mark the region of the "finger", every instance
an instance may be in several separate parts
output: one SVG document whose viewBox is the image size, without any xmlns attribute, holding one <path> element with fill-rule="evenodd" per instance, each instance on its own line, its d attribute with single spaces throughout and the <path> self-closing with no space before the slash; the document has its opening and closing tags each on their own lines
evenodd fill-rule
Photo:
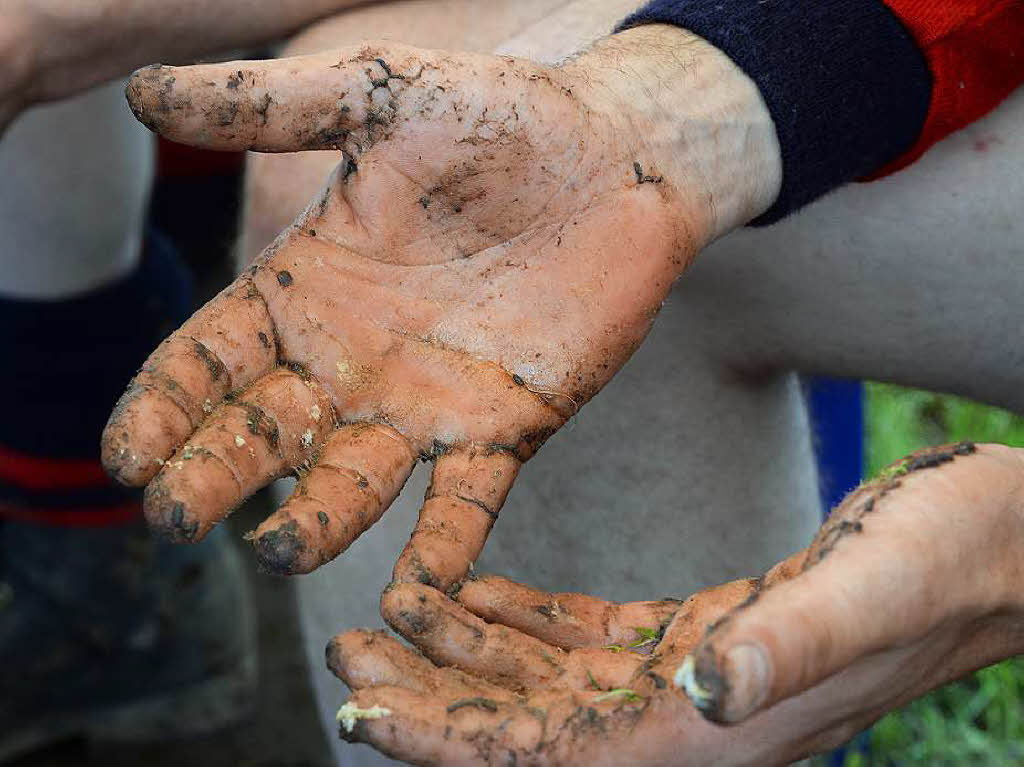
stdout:
<svg viewBox="0 0 1024 767">
<path fill-rule="evenodd" d="M 737 609 L 753 605 L 764 591 L 795 576 L 806 557 L 806 550 L 802 550 L 773 567 L 763 577 L 740 579 L 699 591 L 677 606 L 677 610 L 664 632 L 663 638 L 657 648 L 657 653 L 664 658 L 666 664 L 677 663 L 679 658 L 691 652 L 707 634 L 718 626 Z M 674 675 L 675 669 L 659 666 L 658 670 Z"/>
<path fill-rule="evenodd" d="M 742 721 L 756 711 L 813 686 L 867 654 L 917 640 L 948 621 L 965 619 L 984 609 L 976 595 L 991 593 L 991 584 L 977 581 L 973 569 L 962 566 L 969 553 L 985 545 L 983 512 L 993 488 L 1006 487 L 1005 466 L 960 457 L 974 450 L 956 446 L 929 450 L 919 468 L 945 467 L 941 470 L 872 483 L 851 494 L 831 516 L 806 555 L 804 572 L 765 591 L 755 603 L 723 620 L 697 648 L 688 676 L 688 691 L 708 718 L 729 723 Z"/>
<path fill-rule="evenodd" d="M 761 580 L 761 589 L 767 589 L 777 584 L 791 580 L 803 570 L 807 559 L 808 549 L 802 549 L 774 566 L 765 573 Z"/>
<path fill-rule="evenodd" d="M 401 45 L 368 43 L 358 47 L 312 55 L 264 61 L 242 61 L 182 67 L 154 65 L 134 72 L 125 91 L 131 109 L 143 124 L 171 140 L 213 149 L 274 152 L 345 148 L 350 137 L 363 148 L 386 135 L 403 115 L 415 113 L 428 98 L 442 113 L 446 92 L 443 81 L 459 68 L 462 60 L 448 56 L 443 77 L 427 52 Z"/>
<path fill-rule="evenodd" d="M 160 472 L 148 486 L 144 498 L 144 510 L 151 526 L 178 540 L 198 541 L 244 499 L 270 481 L 284 475 L 311 458 L 315 449 L 333 429 L 333 412 L 329 398 L 315 381 L 288 368 L 279 368 L 254 384 L 233 400 L 220 405 L 180 450 L 165 463 Z"/>
<path fill-rule="evenodd" d="M 643 662 L 644 657 L 633 653 L 618 654 L 600 650 L 583 650 L 571 653 L 504 626 L 486 623 L 434 589 L 418 584 L 397 584 L 381 595 L 381 613 L 388 623 L 438 665 L 452 666 L 510 689 L 592 689 L 599 691 L 624 686 Z"/>
<path fill-rule="evenodd" d="M 301 478 L 292 496 L 253 532 L 252 538 L 260 565 L 267 571 L 279 574 L 308 573 L 332 559 L 349 547 L 354 540 L 377 521 L 398 495 L 412 471 L 417 457 L 408 441 L 391 427 L 373 424 L 358 424 L 341 427 L 333 433 L 319 450 L 315 463 Z"/>
<path fill-rule="evenodd" d="M 457 699 L 440 699 L 429 694 L 398 687 L 380 686 L 357 691 L 338 712 L 339 734 L 345 741 L 367 743 L 390 757 L 415 764 L 449 766 L 487 764 L 515 764 L 519 758 L 532 752 L 543 741 L 545 712 L 539 709 L 479 696 Z"/>
<path fill-rule="evenodd" d="M 419 582 L 445 591 L 463 578 L 479 554 L 506 498 L 520 466 L 518 459 L 506 451 L 472 447 L 459 447 L 441 455 L 436 461 L 431 481 L 415 530 L 395 566 L 393 579 L 397 582 Z"/>
<path fill-rule="evenodd" d="M 417 646 L 424 654 L 438 665 L 455 667 L 509 688 L 548 686 L 564 674 L 563 651 L 536 639 L 499 625 L 491 625 L 471 614 L 434 589 L 418 584 L 398 584 L 385 591 L 381 598 L 381 615 L 393 629 Z"/>
<path fill-rule="evenodd" d="M 652 633 L 660 638 L 665 627 L 683 603 L 678 600 L 669 600 L 623 603 L 617 603 L 582 594 L 570 593 L 549 593 L 516 583 L 500 576 L 487 576 L 466 579 L 455 598 L 471 612 L 491 623 L 501 623 L 552 644 L 565 648 L 651 645 Z"/>
<path fill-rule="evenodd" d="M 685 726 L 694 723 L 679 701 L 664 695 L 641 699 L 594 702 L 592 693 L 541 694 L 514 703 L 480 697 L 449 701 L 397 687 L 375 687 L 357 691 L 339 712 L 339 734 L 346 741 L 368 743 L 389 756 L 416 764 L 444 765 L 513 764 L 665 764 L 667 734 L 678 761 L 680 748 L 686 753 Z"/>
<path fill-rule="evenodd" d="M 681 605 L 666 629 L 658 653 L 676 661 L 693 650 L 709 631 L 719 624 L 723 619 L 739 606 L 751 603 L 758 598 L 762 581 L 756 577 L 734 581 L 697 592 Z"/>
<path fill-rule="evenodd" d="M 162 464 L 229 392 L 244 387 L 276 366 L 277 348 L 273 323 L 261 294 L 249 278 L 241 278 L 207 304 L 158 347 L 145 363 L 113 410 L 102 437 L 102 459 L 106 471 L 123 484 L 141 486 L 154 476 Z"/>
<path fill-rule="evenodd" d="M 332 672 L 353 690 L 382 685 L 395 686 L 429 694 L 444 701 L 483 696 L 496 700 L 513 700 L 517 697 L 514 693 L 453 668 L 437 667 L 421 654 L 405 646 L 384 632 L 361 629 L 343 633 L 333 638 L 327 646 L 327 663 Z"/>
</svg>

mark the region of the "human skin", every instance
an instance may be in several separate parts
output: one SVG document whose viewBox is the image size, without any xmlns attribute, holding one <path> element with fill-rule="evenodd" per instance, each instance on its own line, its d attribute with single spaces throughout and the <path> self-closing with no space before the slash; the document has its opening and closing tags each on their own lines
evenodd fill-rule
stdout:
<svg viewBox="0 0 1024 767">
<path fill-rule="evenodd" d="M 1024 450 L 963 443 L 915 453 L 846 497 L 809 546 L 760 576 L 701 591 L 688 599 L 618 604 L 578 594 L 550 594 L 493 577 L 467 579 L 452 599 L 417 584 L 398 585 L 385 592 L 380 603 L 386 620 L 424 654 L 410 650 L 381 632 L 351 631 L 334 638 L 328 648 L 328 666 L 355 691 L 343 710 L 341 737 L 370 744 L 390 755 L 417 764 L 515 763 L 520 764 L 783 764 L 838 745 L 885 712 L 974 669 L 1024 651 L 1024 607 L 1020 586 L 1024 573 L 1018 550 L 1024 537 Z M 708 718 L 733 725 L 725 728 L 702 719 L 680 688 L 684 686 Z"/>
<path fill-rule="evenodd" d="M 795 409 L 784 385 L 794 379 L 793 369 L 877 379 L 959 393 L 1014 409 L 1024 408 L 1015 330 L 1020 321 L 1020 227 L 1013 224 L 1021 198 L 1018 125 L 1024 110 L 1023 92 L 991 116 L 946 140 L 913 167 L 883 181 L 851 185 L 770 229 L 740 229 L 712 245 L 676 287 L 646 344 L 607 390 L 560 434 L 520 480 L 505 524 L 498 526 L 483 556 L 484 568 L 549 588 L 572 588 L 625 600 L 692 590 L 760 570 L 809 540 L 819 513 L 814 466 L 798 394 Z M 297 582 L 311 668 L 320 665 L 322 637 L 345 626 L 376 625 L 372 596 L 385 584 L 370 567 L 349 557 Z M 305 205 L 334 159 L 308 154 L 250 156 L 245 253 L 253 253 Z M 415 43 L 452 33 L 450 18 L 467 13 L 443 6 L 433 26 L 428 11 L 395 7 L 352 12 L 318 25 L 289 44 L 288 52 L 301 54 L 346 43 L 355 28 Z M 572 50 L 581 18 L 576 2 L 524 30 L 503 49 L 553 62 Z M 388 558 L 400 544 L 416 500 L 404 498 L 359 554 Z M 340 691 L 336 680 L 314 672 L 327 731 L 332 732 Z M 342 763 L 380 763 L 365 746 L 339 744 Z M 474 36 L 459 43 L 472 49 L 495 44 Z M 620 8 L 607 21 L 607 30 L 629 10 Z M 593 18 L 596 3 L 589 3 L 584 18 Z"/>
<path fill-rule="evenodd" d="M 1007 272 L 999 265 L 1014 254 L 998 252 L 1001 206 L 1013 184 L 988 183 L 971 185 L 972 178 L 992 179 L 991 167 L 985 171 L 986 157 L 1013 157 L 1011 132 L 998 122 L 967 131 L 955 141 L 954 160 L 971 160 L 953 164 L 956 185 L 936 184 L 931 180 L 937 170 L 951 171 L 944 165 L 924 163 L 928 170 L 901 174 L 916 193 L 885 196 L 894 186 L 871 184 L 840 197 L 856 219 L 866 214 L 870 224 L 844 231 L 844 206 L 834 204 L 767 232 L 747 231 L 725 241 L 699 271 L 700 280 L 688 277 L 682 297 L 692 307 L 701 299 L 710 306 L 693 310 L 694 319 L 715 327 L 716 347 L 736 370 L 761 374 L 775 366 L 792 364 L 837 372 L 870 375 L 970 392 L 975 396 L 1019 404 L 1019 389 L 1012 377 L 1012 351 L 1003 351 L 998 339 L 1012 337 L 1012 333 L 991 332 L 971 335 L 975 324 L 992 330 L 998 299 L 968 310 L 956 291 L 942 288 L 948 282 L 976 295 L 999 296 L 1002 283 L 988 284 L 982 277 L 987 272 Z M 928 295 L 941 296 L 941 312 L 919 310 L 907 316 L 896 309 L 918 307 L 920 297 L 912 290 L 924 273 L 919 266 L 904 274 L 903 262 L 909 268 L 923 259 L 927 264 Z M 987 232 L 983 241 L 965 244 L 955 221 L 972 206 L 973 227 Z M 896 227 L 884 207 L 867 204 L 876 196 L 892 201 L 892 208 L 907 212 L 906 228 Z M 961 253 L 977 253 L 990 267 L 986 270 L 964 270 Z M 936 188 L 971 192 L 953 210 Z M 941 338 L 943 359 L 929 357 L 921 338 Z M 839 310 L 840 318 L 823 326 L 807 319 L 821 316 L 820 307 Z M 784 261 L 757 255 L 764 250 L 771 254 L 786 252 L 788 268 L 780 268 Z M 969 151 L 972 143 L 994 147 L 988 156 Z M 679 479 L 693 499 L 693 476 Z M 738 293 L 723 296 L 713 289 L 731 285 Z M 870 355 L 861 359 L 849 352 L 854 345 Z M 955 360 L 968 359 L 976 375 L 965 375 L 967 364 Z M 712 321 L 718 309 L 728 307 L 728 315 Z M 712 509 L 712 503 L 698 505 L 720 515 L 728 509 Z M 992 198 L 984 192 L 989 188 L 1002 190 Z M 831 277 L 815 283 L 821 270 Z M 922 230 L 914 225 L 919 219 L 929 224 Z M 879 257 L 881 250 L 893 253 L 889 259 Z M 728 281 L 710 278 L 720 274 L 729 276 Z M 946 249 L 958 255 L 945 259 Z M 915 260 L 917 250 L 926 257 Z M 801 464 L 799 471 L 813 470 Z M 868 275 L 859 273 L 867 265 Z"/>
<path fill-rule="evenodd" d="M 172 139 L 219 149 L 282 151 L 338 147 L 347 155 L 317 201 L 231 286 L 156 351 L 114 411 L 103 441 L 105 466 L 124 482 L 148 485 L 145 508 L 153 525 L 182 540 L 198 540 L 252 490 L 297 467 L 303 479 L 294 497 L 252 534 L 261 563 L 275 572 L 308 572 L 342 551 L 381 514 L 400 489 L 416 457 L 436 460 L 433 483 L 412 540 L 396 566 L 395 577 L 445 588 L 461 578 L 475 559 L 521 463 L 606 383 L 642 341 L 672 283 L 708 241 L 767 208 L 779 187 L 778 152 L 770 119 L 752 83 L 716 50 L 680 29 L 652 26 L 613 36 L 560 68 L 504 57 L 428 51 L 380 42 L 298 59 L 142 70 L 129 82 L 129 102 L 143 122 Z M 635 78 L 666 83 L 655 93 L 634 88 Z"/>
<path fill-rule="evenodd" d="M 494 1 L 484 4 L 470 0 L 397 0 L 360 6 L 322 20 L 299 33 L 285 45 L 279 55 L 288 57 L 322 52 L 369 39 L 388 40 L 423 47 L 518 56 L 553 65 L 581 51 L 596 40 L 609 34 L 619 22 L 642 4 L 640 0 L 540 0 Z M 334 167 L 342 160 L 342 152 L 335 151 L 280 154 L 249 154 L 247 161 L 243 219 L 237 251 L 241 265 L 251 262 L 306 206 Z"/>
<path fill-rule="evenodd" d="M 263 43 L 288 34 L 324 16 L 358 4 L 360 0 L 287 0 L 283 3 L 260 0 L 222 0 L 213 4 L 204 0 L 5 0 L 0 27 L 0 134 L 15 115 L 32 104 L 62 99 L 127 72 L 152 60 L 180 61 L 237 47 Z"/>
</svg>

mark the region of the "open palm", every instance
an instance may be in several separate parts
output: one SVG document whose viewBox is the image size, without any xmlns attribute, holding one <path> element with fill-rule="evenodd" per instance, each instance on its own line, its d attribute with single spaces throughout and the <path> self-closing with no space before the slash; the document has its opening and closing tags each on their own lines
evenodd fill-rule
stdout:
<svg viewBox="0 0 1024 767">
<path fill-rule="evenodd" d="M 342 148 L 346 156 L 318 197 L 250 269 L 156 349 L 116 408 L 103 438 L 105 465 L 127 484 L 148 484 L 145 507 L 152 524 L 184 540 L 198 540 L 244 498 L 273 479 L 296 470 L 302 480 L 291 499 L 255 531 L 254 542 L 263 565 L 277 572 L 306 572 L 337 555 L 381 515 L 398 493 L 417 458 L 436 459 L 433 480 L 415 532 L 396 569 L 396 578 L 445 588 L 460 579 L 479 552 L 521 463 L 610 379 L 642 341 L 670 285 L 708 236 L 691 193 L 667 182 L 624 109 L 571 67 L 552 68 L 510 58 L 423 51 L 393 44 L 369 44 L 356 48 L 287 60 L 139 70 L 128 85 L 129 102 L 142 121 L 169 138 L 214 148 L 271 151 Z"/>
<path fill-rule="evenodd" d="M 1024 649 L 1020 546 L 1024 531 L 1022 450 L 1002 446 L 961 443 L 922 450 L 892 465 L 883 475 L 852 492 L 832 513 L 809 546 L 775 565 L 765 575 L 702 590 L 687 599 L 616 603 L 581 594 L 544 592 L 500 577 L 470 577 L 448 596 L 418 584 L 394 584 L 381 598 L 382 615 L 418 652 L 381 632 L 349 631 L 332 639 L 327 664 L 354 692 L 339 712 L 340 734 L 416 764 L 619 765 L 780 765 L 841 744 L 887 712 L 944 683 Z"/>
</svg>

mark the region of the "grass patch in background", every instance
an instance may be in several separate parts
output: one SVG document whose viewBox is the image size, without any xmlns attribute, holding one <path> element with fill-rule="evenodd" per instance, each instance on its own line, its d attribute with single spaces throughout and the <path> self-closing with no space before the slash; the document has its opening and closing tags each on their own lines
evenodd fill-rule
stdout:
<svg viewBox="0 0 1024 767">
<path fill-rule="evenodd" d="M 949 684 L 882 718 L 869 732 L 867 754 L 849 753 L 843 767 L 887 767 L 891 765 L 1024 765 L 1024 656 L 988 667 L 963 680 Z M 867 386 L 867 474 L 871 477 L 891 462 L 921 447 L 962 440 L 1000 443 L 1024 448 L 1024 418 L 962 399 L 871 382 Z"/>
</svg>

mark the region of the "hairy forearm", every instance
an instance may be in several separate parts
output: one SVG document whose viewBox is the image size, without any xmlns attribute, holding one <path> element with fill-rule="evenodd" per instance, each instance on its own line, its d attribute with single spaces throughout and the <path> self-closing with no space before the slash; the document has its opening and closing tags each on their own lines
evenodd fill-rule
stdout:
<svg viewBox="0 0 1024 767">
<path fill-rule="evenodd" d="M 743 224 L 771 207 L 781 184 L 781 160 L 774 125 L 756 86 L 730 59 L 701 38 L 676 27 L 651 25 L 625 31 L 598 41 L 585 53 L 564 65 L 568 68 L 585 70 L 585 79 L 620 102 L 636 136 L 644 139 L 655 161 L 650 167 L 637 167 L 638 182 L 667 182 L 677 187 L 701 191 L 704 214 L 702 245 Z"/>
<path fill-rule="evenodd" d="M 632 118 L 637 135 L 646 135 L 659 162 L 659 168 L 643 168 L 643 174 L 690 187 L 695 181 L 706 190 L 707 239 L 713 239 L 759 215 L 773 204 L 781 183 L 780 152 L 770 114 L 755 84 L 740 68 L 708 42 L 683 29 L 655 24 L 611 35 L 619 22 L 644 3 L 640 0 L 572 0 L 500 45 L 497 52 L 553 63 L 566 60 L 566 67 L 586 70 L 589 80 L 621 101 Z"/>
<path fill-rule="evenodd" d="M 211 3 L 204 0 L 13 0 L 4 10 L 6 30 L 0 30 L 0 48 L 18 78 L 23 102 L 32 103 L 63 98 L 89 86 L 126 73 L 139 66 L 155 61 L 186 61 L 233 48 L 254 45 L 277 39 L 323 16 L 358 4 L 366 0 L 220 0 Z"/>
</svg>

